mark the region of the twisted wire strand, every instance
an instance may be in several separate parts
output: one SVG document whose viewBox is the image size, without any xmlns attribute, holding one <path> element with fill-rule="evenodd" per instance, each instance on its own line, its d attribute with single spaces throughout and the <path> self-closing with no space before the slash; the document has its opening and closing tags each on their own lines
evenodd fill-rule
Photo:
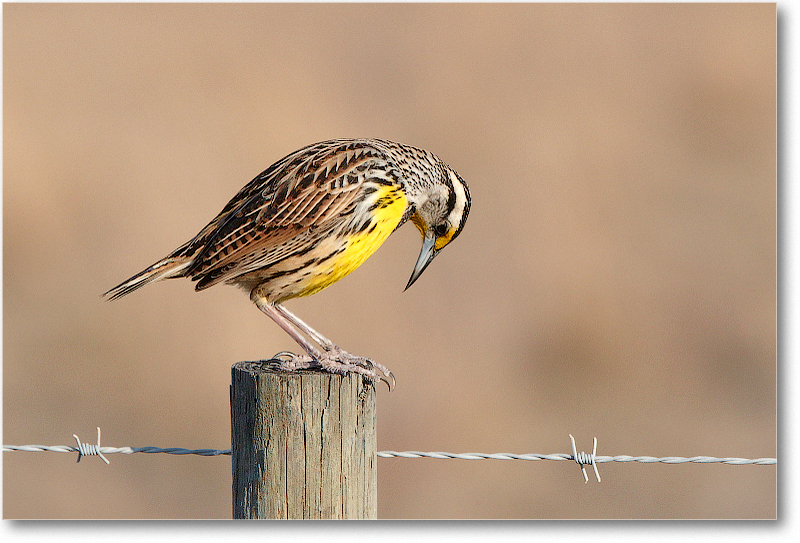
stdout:
<svg viewBox="0 0 800 543">
<path fill-rule="evenodd" d="M 719 458 L 706 456 L 684 457 L 664 457 L 660 458 L 645 456 L 596 456 L 597 438 L 593 439 L 592 453 L 577 452 L 574 437 L 570 435 L 572 454 L 558 453 L 554 454 L 474 453 L 427 452 L 413 451 L 398 452 L 394 451 L 376 452 L 378 458 L 422 458 L 480 460 L 484 459 L 507 460 L 571 460 L 576 462 L 582 471 L 584 482 L 588 484 L 587 465 L 592 466 L 597 482 L 601 481 L 597 467 L 597 463 L 612 462 L 630 462 L 675 464 L 680 463 L 719 463 L 733 465 L 775 465 L 778 459 L 770 458 L 747 459 L 741 458 Z M 44 452 L 78 452 L 78 463 L 83 456 L 98 455 L 106 464 L 110 464 L 104 454 L 161 453 L 179 455 L 219 456 L 231 455 L 231 450 L 143 447 L 101 447 L 100 442 L 100 428 L 97 428 L 97 441 L 95 445 L 83 443 L 73 434 L 78 446 L 59 446 L 27 445 L 23 446 L 3 445 L 3 451 Z"/>
<path fill-rule="evenodd" d="M 423 452 L 418 451 L 381 451 L 376 454 L 381 458 L 404 458 L 409 459 L 422 458 L 476 460 L 490 459 L 497 460 L 549 460 L 560 461 L 564 460 L 575 461 L 572 454 L 560 453 L 550 454 L 476 453 Z M 722 458 L 706 456 L 684 457 L 620 456 L 603 456 L 597 455 L 594 463 L 618 462 L 659 463 L 671 464 L 686 463 L 718 463 L 732 465 L 777 465 L 777 458 L 764 458 L 750 459 L 731 457 Z M 106 454 L 160 453 L 178 455 L 223 456 L 231 454 L 231 450 L 142 447 L 115 447 L 101 446 L 98 452 Z M 77 446 L 16 445 L 3 445 L 3 452 L 19 451 L 26 452 L 59 452 L 70 453 L 81 452 Z"/>
<path fill-rule="evenodd" d="M 382 458 L 418 458 L 479 460 L 484 459 L 509 460 L 573 460 L 580 467 L 585 483 L 589 483 L 586 466 L 591 466 L 598 484 L 602 480 L 596 464 L 615 461 L 621 462 L 664 463 L 670 464 L 683 463 L 720 463 L 732 465 L 742 465 L 746 464 L 765 465 L 777 464 L 777 460 L 773 458 L 748 459 L 740 458 L 719 458 L 706 456 L 684 457 L 664 457 L 660 458 L 645 456 L 636 457 L 624 455 L 615 457 L 607 456 L 597 456 L 597 437 L 593 439 L 592 453 L 577 452 L 574 436 L 569 435 L 573 454 L 556 454 L 472 453 L 462 453 L 407 451 L 403 452 L 389 451 L 376 452 L 376 456 Z M 77 447 L 32 445 L 22 446 L 4 446 L 3 451 L 17 451 L 36 452 L 43 451 L 66 452 L 78 452 L 78 463 L 83 456 L 98 455 L 105 463 L 110 464 L 103 454 L 117 453 L 130 454 L 139 452 L 184 455 L 218 456 L 231 455 L 231 450 L 201 449 L 192 450 L 183 448 L 133 447 L 112 448 L 100 446 L 100 428 L 97 428 L 97 445 L 83 444 L 77 436 L 73 435 L 77 443 Z"/>
<path fill-rule="evenodd" d="M 17 451 L 28 452 L 66 452 L 70 453 L 79 452 L 83 456 L 100 453 L 105 454 L 110 454 L 119 453 L 123 454 L 144 453 L 161 453 L 177 455 L 190 455 L 211 456 L 230 455 L 232 450 L 200 449 L 168 448 L 152 447 L 112 447 L 104 446 L 97 448 L 96 444 L 87 447 L 96 449 L 98 452 L 82 452 L 80 448 L 75 446 L 61 446 L 27 445 L 20 446 L 10 445 L 3 445 L 3 452 Z"/>
<path fill-rule="evenodd" d="M 516 460 L 564 460 L 575 461 L 574 455 L 561 453 L 551 454 L 523 454 L 501 453 L 490 454 L 480 453 L 466 453 L 460 454 L 441 452 L 427 452 L 409 451 L 403 452 L 384 451 L 376 453 L 379 458 L 419 458 L 456 459 L 474 460 L 481 459 Z M 618 462 L 663 463 L 669 464 L 688 463 L 719 463 L 733 465 L 777 465 L 777 459 L 771 458 L 746 459 L 742 458 L 722 458 L 706 456 L 684 457 L 662 457 L 621 455 L 617 456 L 602 456 L 598 455 L 594 458 L 595 463 Z M 587 453 L 578 453 L 579 459 L 582 454 L 587 460 L 581 463 L 589 464 Z"/>
</svg>

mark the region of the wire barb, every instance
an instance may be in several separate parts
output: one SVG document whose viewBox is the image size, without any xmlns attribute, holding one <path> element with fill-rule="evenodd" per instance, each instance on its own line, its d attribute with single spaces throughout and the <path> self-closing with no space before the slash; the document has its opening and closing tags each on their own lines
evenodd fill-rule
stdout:
<svg viewBox="0 0 800 543">
<path fill-rule="evenodd" d="M 583 452 L 579 453 L 576 452 L 575 440 L 571 434 L 569 435 L 571 442 L 573 456 L 572 456 L 575 461 L 581 468 L 585 482 L 588 483 L 588 477 L 585 466 L 588 464 L 592 466 L 598 482 L 602 481 L 597 468 L 596 461 L 597 437 L 594 437 L 593 442 L 593 452 L 589 455 Z"/>
<path fill-rule="evenodd" d="M 77 449 L 78 455 L 77 462 L 79 462 L 83 456 L 98 455 L 107 465 L 110 464 L 109 460 L 103 455 L 100 449 L 100 442 L 101 432 L 99 427 L 97 427 L 97 442 L 95 446 L 87 443 L 82 443 L 75 433 L 73 436 L 77 443 Z"/>
</svg>

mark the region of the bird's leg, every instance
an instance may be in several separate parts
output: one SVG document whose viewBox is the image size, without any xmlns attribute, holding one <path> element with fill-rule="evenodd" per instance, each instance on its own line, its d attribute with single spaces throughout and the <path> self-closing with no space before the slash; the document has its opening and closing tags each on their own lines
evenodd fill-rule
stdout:
<svg viewBox="0 0 800 543">
<path fill-rule="evenodd" d="M 308 356 L 297 355 L 288 360 L 281 357 L 277 359 L 279 368 L 288 371 L 303 369 L 320 368 L 331 373 L 345 374 L 353 372 L 364 375 L 375 381 L 384 380 L 392 391 L 395 379 L 389 370 L 363 357 L 358 357 L 345 352 L 283 307 L 277 304 L 271 304 L 263 297 L 258 295 L 253 292 L 251 298 L 258 308 L 277 324 L 305 350 Z M 305 333 L 323 348 L 324 352 L 312 345 L 300 332 Z M 381 370 L 385 375 L 381 375 L 374 371 L 373 366 Z"/>
<path fill-rule="evenodd" d="M 350 365 L 354 365 L 360 367 L 365 367 L 371 371 L 373 367 L 380 370 L 383 374 L 380 378 L 386 383 L 390 390 L 394 388 L 396 381 L 392 373 L 387 367 L 368 358 L 354 355 L 342 349 L 336 345 L 330 340 L 318 332 L 282 305 L 276 303 L 275 308 L 290 322 L 298 329 L 309 336 L 321 346 L 322 346 L 331 359 Z"/>
<path fill-rule="evenodd" d="M 259 309 L 268 316 L 298 343 L 308 354 L 312 359 L 319 360 L 322 355 L 321 351 L 311 344 L 306 338 L 302 336 L 289 320 L 278 311 L 276 306 L 267 302 L 265 298 L 258 296 L 251 296 L 254 302 Z"/>
<path fill-rule="evenodd" d="M 337 348 L 333 342 L 311 327 L 281 304 L 276 304 L 275 307 L 282 315 L 296 327 L 310 337 L 327 351 Z"/>
</svg>

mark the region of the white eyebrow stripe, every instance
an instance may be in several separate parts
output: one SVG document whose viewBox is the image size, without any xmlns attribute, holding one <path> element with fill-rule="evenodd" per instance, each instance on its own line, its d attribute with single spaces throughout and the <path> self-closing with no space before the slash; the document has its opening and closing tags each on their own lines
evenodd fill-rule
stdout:
<svg viewBox="0 0 800 543">
<path fill-rule="evenodd" d="M 460 222 L 464 221 L 463 212 L 468 199 L 462 182 L 451 169 L 448 172 L 455 196 L 456 196 L 454 209 L 450 212 L 450 217 L 458 217 Z M 457 229 L 460 225 L 452 225 Z"/>
</svg>

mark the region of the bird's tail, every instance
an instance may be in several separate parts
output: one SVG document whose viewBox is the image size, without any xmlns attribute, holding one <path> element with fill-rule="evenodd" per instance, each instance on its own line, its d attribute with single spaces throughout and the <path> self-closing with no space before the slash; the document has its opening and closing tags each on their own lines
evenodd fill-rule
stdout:
<svg viewBox="0 0 800 543">
<path fill-rule="evenodd" d="M 182 277 L 186 268 L 192 264 L 192 258 L 185 256 L 169 256 L 154 264 L 115 287 L 104 293 L 103 296 L 110 300 L 114 300 L 132 292 L 152 282 L 170 278 Z"/>
</svg>

